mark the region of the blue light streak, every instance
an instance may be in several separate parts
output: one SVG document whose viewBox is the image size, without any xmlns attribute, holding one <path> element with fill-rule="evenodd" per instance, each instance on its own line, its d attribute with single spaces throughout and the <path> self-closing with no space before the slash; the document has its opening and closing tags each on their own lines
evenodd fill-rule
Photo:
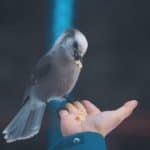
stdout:
<svg viewBox="0 0 150 150">
<path fill-rule="evenodd" d="M 74 18 L 75 0 L 53 0 L 53 10 L 52 27 L 52 42 L 54 42 L 59 35 L 67 28 L 72 27 L 74 22 Z"/>
</svg>

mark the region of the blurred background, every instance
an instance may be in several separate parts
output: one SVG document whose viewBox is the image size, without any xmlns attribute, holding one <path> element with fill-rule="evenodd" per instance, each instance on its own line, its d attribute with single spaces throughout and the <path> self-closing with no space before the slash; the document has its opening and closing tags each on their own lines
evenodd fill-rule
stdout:
<svg viewBox="0 0 150 150">
<path fill-rule="evenodd" d="M 129 118 L 106 138 L 108 150 L 147 150 L 150 146 L 150 89 L 150 38 L 150 16 L 149 1 L 131 0 L 91 0 L 76 0 L 73 5 L 74 13 L 74 26 L 83 32 L 87 37 L 89 44 L 88 52 L 84 61 L 84 67 L 75 91 L 77 98 L 89 99 L 103 110 L 114 109 L 120 106 L 129 99 L 138 99 L 139 105 L 133 115 Z M 22 103 L 22 96 L 26 86 L 31 70 L 38 60 L 48 49 L 52 42 L 51 32 L 50 30 L 53 25 L 52 19 L 54 7 L 54 2 L 50 0 L 0 0 L 0 132 L 1 132 L 6 125 L 19 109 Z M 43 150 L 47 149 L 48 141 L 48 114 L 46 113 L 40 133 L 32 139 L 11 144 L 6 144 L 0 133 L 0 150 L 17 150 L 22 149 L 35 150 Z"/>
</svg>

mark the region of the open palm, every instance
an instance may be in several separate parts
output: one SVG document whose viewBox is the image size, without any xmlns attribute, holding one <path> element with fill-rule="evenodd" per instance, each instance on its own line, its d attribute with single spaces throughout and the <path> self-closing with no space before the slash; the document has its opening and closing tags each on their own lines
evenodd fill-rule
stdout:
<svg viewBox="0 0 150 150">
<path fill-rule="evenodd" d="M 105 136 L 119 125 L 123 120 L 129 116 L 136 107 L 137 105 L 137 101 L 135 100 L 129 101 L 119 108 L 115 110 L 109 111 L 102 111 L 95 106 L 94 104 L 87 100 L 83 100 L 82 102 L 76 101 L 72 103 L 67 103 L 65 106 L 66 109 L 61 110 L 60 113 L 60 117 L 61 119 L 60 124 L 63 135 L 68 135 L 77 133 L 82 132 L 90 131 L 93 132 L 97 132 L 104 136 Z"/>
</svg>

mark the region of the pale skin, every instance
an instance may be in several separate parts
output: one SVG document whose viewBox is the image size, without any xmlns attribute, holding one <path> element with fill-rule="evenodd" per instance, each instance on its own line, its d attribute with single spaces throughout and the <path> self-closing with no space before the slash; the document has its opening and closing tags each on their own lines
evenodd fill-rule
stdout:
<svg viewBox="0 0 150 150">
<path fill-rule="evenodd" d="M 107 111 L 102 111 L 92 103 L 90 101 L 86 100 L 81 100 L 83 101 L 76 101 L 72 103 L 67 103 L 65 106 L 66 109 L 62 109 L 59 113 L 60 117 L 60 125 L 62 133 L 65 136 L 82 132 L 86 132 L 88 131 L 100 133 L 101 135 L 105 137 L 108 134 L 114 129 L 128 117 L 132 114 L 133 110 L 137 107 L 138 102 L 135 100 L 131 100 L 127 102 L 122 106 L 119 108 L 115 110 Z"/>
</svg>

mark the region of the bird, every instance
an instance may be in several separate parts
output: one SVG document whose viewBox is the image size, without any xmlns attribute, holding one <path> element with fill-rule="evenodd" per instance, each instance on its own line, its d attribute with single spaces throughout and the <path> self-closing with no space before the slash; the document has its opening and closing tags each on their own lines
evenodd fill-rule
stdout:
<svg viewBox="0 0 150 150">
<path fill-rule="evenodd" d="M 67 29 L 61 34 L 47 53 L 41 57 L 35 66 L 32 70 L 29 79 L 29 84 L 25 90 L 23 98 L 24 104 L 16 115 L 10 122 L 3 131 L 4 137 L 7 143 L 11 143 L 19 140 L 23 140 L 28 139 L 34 136 L 39 132 L 46 107 L 49 102 L 55 99 L 61 100 L 72 91 L 77 81 L 83 66 L 82 61 L 85 54 L 87 52 L 88 44 L 87 40 L 84 34 L 77 29 L 73 28 Z"/>
</svg>

